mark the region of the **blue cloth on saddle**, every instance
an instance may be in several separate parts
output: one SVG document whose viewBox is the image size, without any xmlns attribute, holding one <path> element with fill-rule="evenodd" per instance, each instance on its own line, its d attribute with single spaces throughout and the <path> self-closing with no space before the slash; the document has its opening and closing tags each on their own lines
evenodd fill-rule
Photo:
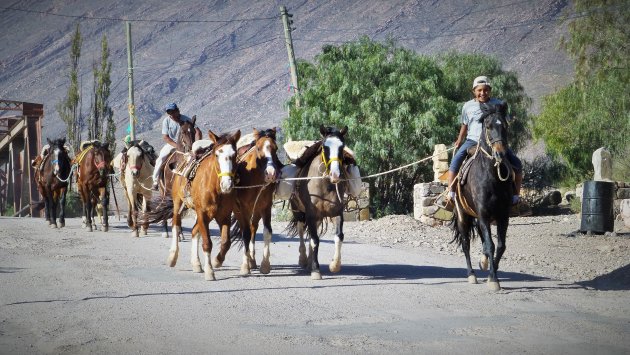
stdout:
<svg viewBox="0 0 630 355">
<path fill-rule="evenodd" d="M 449 170 L 455 173 L 457 173 L 466 157 L 468 149 L 477 145 L 477 142 L 473 140 L 467 139 L 460 147 L 455 154 L 452 160 L 450 165 Z M 508 148 L 507 153 L 507 157 L 515 171 L 520 173 L 522 170 L 522 164 L 519 158 L 514 154 L 510 148 Z"/>
</svg>

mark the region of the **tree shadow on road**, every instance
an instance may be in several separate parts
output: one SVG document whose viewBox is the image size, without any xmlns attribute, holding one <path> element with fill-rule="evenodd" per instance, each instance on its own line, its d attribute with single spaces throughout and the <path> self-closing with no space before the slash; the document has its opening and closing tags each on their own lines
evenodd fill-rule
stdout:
<svg viewBox="0 0 630 355">
<path fill-rule="evenodd" d="M 609 273 L 595 277 L 593 280 L 577 282 L 575 284 L 588 289 L 592 289 L 600 291 L 611 291 L 630 290 L 630 263 Z"/>
</svg>

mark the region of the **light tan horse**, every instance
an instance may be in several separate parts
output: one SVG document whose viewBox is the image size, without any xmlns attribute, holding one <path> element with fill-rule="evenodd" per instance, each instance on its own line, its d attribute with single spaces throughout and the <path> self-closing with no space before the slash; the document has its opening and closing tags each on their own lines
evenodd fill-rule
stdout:
<svg viewBox="0 0 630 355">
<path fill-rule="evenodd" d="M 225 134 L 220 137 L 209 131 L 211 145 L 208 150 L 200 159 L 191 181 L 186 177 L 179 175 L 174 176 L 173 181 L 170 206 L 166 204 L 163 211 L 150 212 L 152 215 L 172 211 L 172 232 L 174 236 L 180 235 L 182 211 L 186 208 L 194 209 L 198 218 L 192 231 L 191 250 L 191 262 L 194 272 L 204 272 L 206 280 L 215 280 L 213 267 L 220 267 L 230 246 L 229 231 L 232 213 L 235 202 L 235 195 L 233 191 L 236 165 L 236 143 L 240 136 L 240 130 L 230 134 Z M 212 243 L 210 239 L 209 224 L 212 220 L 216 221 L 220 228 L 221 240 L 221 247 L 217 256 L 211 261 Z M 173 268 L 176 264 L 179 253 L 179 239 L 174 237 L 169 251 L 168 264 Z M 199 234 L 202 238 L 202 248 L 205 255 L 203 269 L 198 254 Z"/>
<path fill-rule="evenodd" d="M 132 230 L 132 236 L 139 237 L 140 231 L 142 235 L 146 236 L 149 223 L 146 220 L 139 229 L 137 213 L 140 208 L 143 213 L 147 212 L 148 204 L 152 197 L 152 174 L 154 167 L 155 158 L 150 156 L 150 152 L 145 151 L 142 145 L 137 141 L 132 141 L 114 161 L 114 166 L 120 170 L 121 176 L 120 181 L 123 188 L 128 205 L 127 223 Z"/>
</svg>

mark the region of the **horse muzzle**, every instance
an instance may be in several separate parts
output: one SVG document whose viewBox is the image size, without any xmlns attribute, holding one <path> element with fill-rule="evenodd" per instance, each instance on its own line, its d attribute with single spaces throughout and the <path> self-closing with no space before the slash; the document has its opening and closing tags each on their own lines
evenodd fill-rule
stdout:
<svg viewBox="0 0 630 355">
<path fill-rule="evenodd" d="M 230 193 L 232 190 L 234 186 L 234 182 L 232 177 L 230 176 L 222 176 L 220 180 L 220 187 L 221 193 Z"/>
<path fill-rule="evenodd" d="M 265 182 L 267 183 L 271 183 L 276 181 L 278 174 L 277 170 L 272 166 L 267 166 L 267 167 L 265 170 Z"/>
</svg>

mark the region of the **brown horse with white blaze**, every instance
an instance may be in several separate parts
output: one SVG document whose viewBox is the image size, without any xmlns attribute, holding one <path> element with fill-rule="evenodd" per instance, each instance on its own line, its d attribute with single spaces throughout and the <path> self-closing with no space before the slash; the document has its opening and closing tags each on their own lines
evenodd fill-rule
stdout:
<svg viewBox="0 0 630 355">
<path fill-rule="evenodd" d="M 237 158 L 237 170 L 238 182 L 236 188 L 236 206 L 234 210 L 236 224 L 232 230 L 231 237 L 239 233 L 243 241 L 244 249 L 243 263 L 241 267 L 241 275 L 248 275 L 252 269 L 257 268 L 255 254 L 255 236 L 261 218 L 263 222 L 263 236 L 264 240 L 263 257 L 260 267 L 261 274 L 267 274 L 271 271 L 270 258 L 270 245 L 272 236 L 271 213 L 276 180 L 283 165 L 277 157 L 276 128 L 261 131 L 254 129 L 253 134 L 254 140 L 244 154 Z"/>
<path fill-rule="evenodd" d="M 197 219 L 192 231 L 191 252 L 191 263 L 195 272 L 204 272 L 206 280 L 215 281 L 213 266 L 220 267 L 230 246 L 229 232 L 231 217 L 235 202 L 235 195 L 233 191 L 236 165 L 236 143 L 240 137 L 240 130 L 233 133 L 217 136 L 210 130 L 209 135 L 211 141 L 208 150 L 200 159 L 195 174 L 191 182 L 186 176 L 174 175 L 172 190 L 172 232 L 174 236 L 179 235 L 181 228 L 182 209 L 191 208 L 195 210 Z M 214 219 L 219 226 L 221 238 L 221 249 L 215 258 L 211 261 L 212 243 L 210 239 L 209 223 Z M 176 264 L 179 252 L 179 238 L 173 237 L 168 259 L 168 263 L 172 268 Z M 202 246 L 205 257 L 202 269 L 198 254 L 198 246 L 199 234 L 202 238 Z"/>
</svg>

